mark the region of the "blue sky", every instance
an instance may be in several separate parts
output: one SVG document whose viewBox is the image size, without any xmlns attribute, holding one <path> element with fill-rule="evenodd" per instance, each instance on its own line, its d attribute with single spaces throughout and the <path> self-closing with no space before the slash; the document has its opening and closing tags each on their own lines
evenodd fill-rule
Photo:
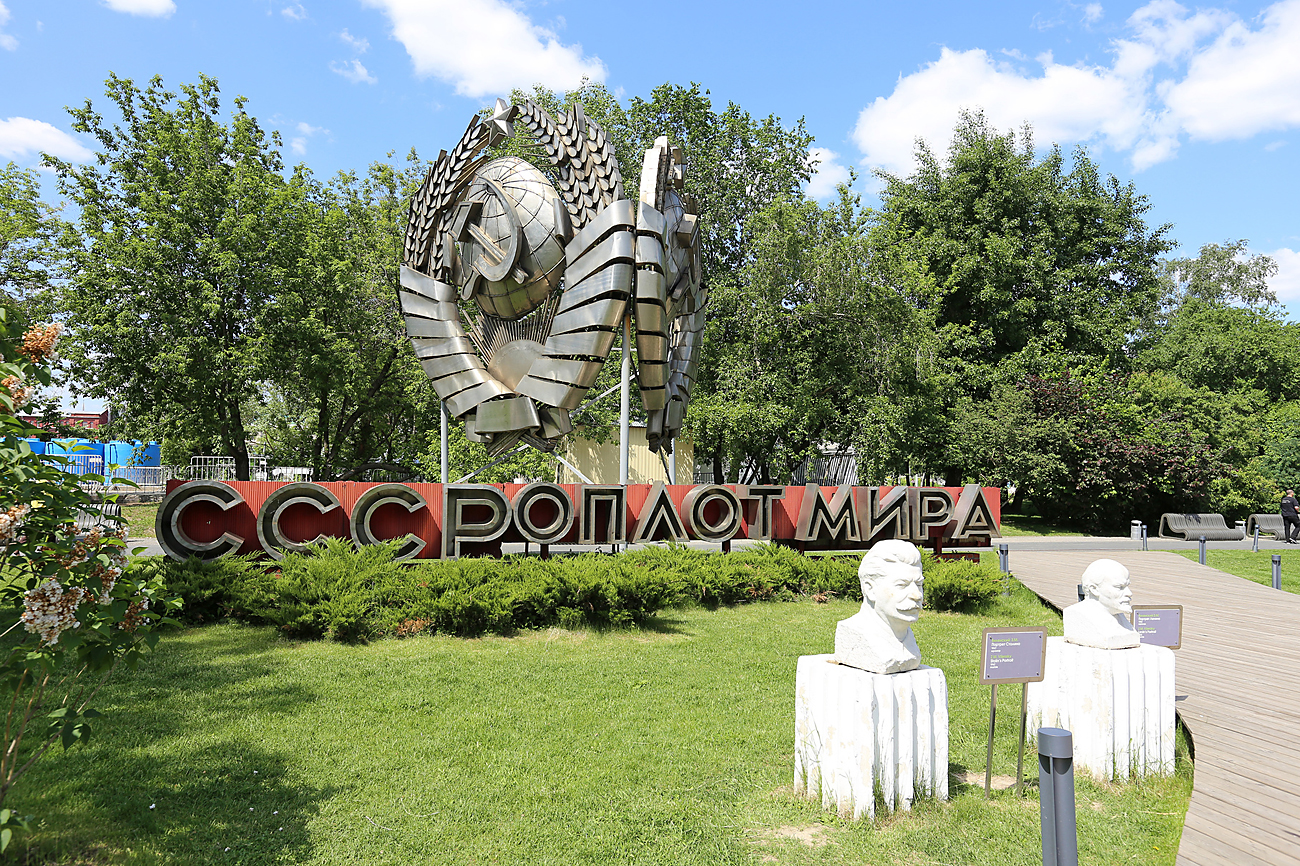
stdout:
<svg viewBox="0 0 1300 866">
<path fill-rule="evenodd" d="M 65 107 L 90 99 L 107 108 L 102 83 L 110 71 L 142 81 L 158 73 L 170 85 L 216 76 L 227 100 L 246 95 L 250 111 L 282 133 L 289 161 L 304 161 L 323 175 L 417 148 L 428 157 L 456 142 L 471 113 L 517 86 L 570 87 L 586 75 L 625 95 L 644 95 L 663 82 L 704 84 L 719 105 L 732 99 L 753 114 L 805 119 L 824 161 L 809 191 L 823 197 L 857 165 L 863 193 L 874 192 L 870 168 L 909 173 L 913 141 L 920 135 L 942 151 L 960 107 L 981 107 L 1001 129 L 1033 123 L 1038 143 L 1085 144 L 1104 169 L 1151 198 L 1150 223 L 1170 223 L 1184 255 L 1207 243 L 1248 237 L 1252 251 L 1272 254 L 1282 268 L 1273 286 L 1295 315 L 1300 310 L 1300 0 L 1186 6 L 1166 0 L 1144 3 L 1001 2 L 855 2 L 641 4 L 551 0 L 301 0 L 53 0 L 4 0 L 0 8 L 0 158 L 34 167 L 42 149 L 73 159 L 87 158 L 94 143 L 72 134 Z"/>
</svg>

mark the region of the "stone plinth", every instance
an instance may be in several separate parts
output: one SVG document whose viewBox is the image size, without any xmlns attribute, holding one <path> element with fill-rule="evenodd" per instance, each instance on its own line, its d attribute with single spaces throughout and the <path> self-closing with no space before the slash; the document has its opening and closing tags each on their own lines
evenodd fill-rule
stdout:
<svg viewBox="0 0 1300 866">
<path fill-rule="evenodd" d="M 1175 718 L 1174 685 L 1175 663 L 1172 649 L 1147 645 L 1129 649 L 1103 649 L 1070 644 L 1060 637 L 1048 638 L 1044 681 L 1028 684 L 1029 731 L 1042 726 L 1066 728 L 1072 732 L 1075 768 L 1103 780 L 1170 774 L 1174 771 Z"/>
<path fill-rule="evenodd" d="M 925 666 L 903 673 L 879 674 L 834 663 L 832 654 L 799 657 L 797 668 L 796 697 L 795 791 L 848 818 L 875 817 L 877 790 L 882 794 L 885 811 L 908 810 L 916 797 L 929 796 L 946 801 L 948 793 L 948 715 L 946 678 L 941 670 Z"/>
</svg>

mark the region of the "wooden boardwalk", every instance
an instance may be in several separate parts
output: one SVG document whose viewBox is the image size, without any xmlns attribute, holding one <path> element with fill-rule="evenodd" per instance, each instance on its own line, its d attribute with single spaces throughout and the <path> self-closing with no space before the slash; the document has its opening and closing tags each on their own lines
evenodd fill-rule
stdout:
<svg viewBox="0 0 1300 866">
<path fill-rule="evenodd" d="M 1131 571 L 1134 604 L 1181 604 L 1184 608 L 1182 648 L 1176 651 L 1176 707 L 1194 742 L 1194 788 L 1185 822 L 1177 864 L 1300 864 L 1300 596 L 1250 582 L 1168 552 L 1027 552 L 1013 552 L 1010 567 L 1017 578 L 1051 604 L 1062 608 L 1077 601 L 1077 584 L 1084 568 L 1099 557 L 1118 560 Z"/>
</svg>

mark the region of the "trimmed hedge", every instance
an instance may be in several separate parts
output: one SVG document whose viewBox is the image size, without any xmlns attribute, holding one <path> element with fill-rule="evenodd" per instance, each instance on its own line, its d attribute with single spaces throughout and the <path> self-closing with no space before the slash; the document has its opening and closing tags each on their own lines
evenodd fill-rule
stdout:
<svg viewBox="0 0 1300 866">
<path fill-rule="evenodd" d="M 856 555 L 807 557 L 786 547 L 767 545 L 724 554 L 675 546 L 649 547 L 616 555 L 593 553 L 544 559 L 534 556 L 393 562 L 394 546 L 374 545 L 357 551 L 350 542 L 329 539 L 306 554 L 290 554 L 276 564 L 246 556 L 179 563 L 160 558 L 136 562 L 135 569 L 160 570 L 170 590 L 184 597 L 183 619 L 195 624 L 226 618 L 275 626 L 288 636 L 355 641 L 428 632 L 468 636 L 549 627 L 624 627 L 647 624 L 660 610 L 691 604 L 710 606 L 801 597 L 861 599 Z M 938 561 L 925 556 L 926 608 L 957 610 L 987 602 L 1001 590 L 1001 577 L 996 570 L 973 563 Z"/>
</svg>

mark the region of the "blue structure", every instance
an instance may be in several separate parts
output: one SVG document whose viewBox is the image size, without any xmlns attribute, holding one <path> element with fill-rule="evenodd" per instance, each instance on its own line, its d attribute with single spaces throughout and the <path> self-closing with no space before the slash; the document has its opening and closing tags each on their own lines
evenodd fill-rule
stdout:
<svg viewBox="0 0 1300 866">
<path fill-rule="evenodd" d="M 101 442 L 87 439 L 53 439 L 47 443 L 35 438 L 28 438 L 27 441 L 35 454 L 64 455 L 72 458 L 71 471 L 100 473 L 108 466 L 161 466 L 160 442 L 120 441 Z"/>
</svg>

